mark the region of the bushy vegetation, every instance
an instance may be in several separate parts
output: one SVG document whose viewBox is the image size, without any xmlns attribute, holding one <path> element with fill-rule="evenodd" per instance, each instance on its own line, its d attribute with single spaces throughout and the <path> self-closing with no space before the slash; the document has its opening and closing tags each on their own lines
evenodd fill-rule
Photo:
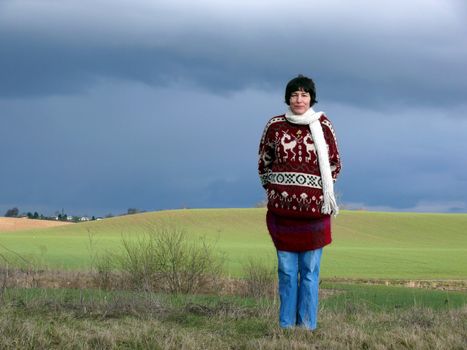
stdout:
<svg viewBox="0 0 467 350">
<path fill-rule="evenodd" d="M 223 262 L 221 254 L 217 251 L 214 245 L 201 238 L 198 242 L 188 241 L 186 232 L 175 227 L 161 227 L 153 225 L 147 225 L 145 233 L 136 238 L 122 237 L 122 249 L 117 252 L 109 252 L 97 255 L 93 259 L 96 271 L 96 278 L 100 286 L 106 288 L 123 288 L 147 291 L 162 291 L 170 293 L 195 293 L 202 289 L 214 289 L 218 283 L 219 278 L 223 273 Z"/>
</svg>

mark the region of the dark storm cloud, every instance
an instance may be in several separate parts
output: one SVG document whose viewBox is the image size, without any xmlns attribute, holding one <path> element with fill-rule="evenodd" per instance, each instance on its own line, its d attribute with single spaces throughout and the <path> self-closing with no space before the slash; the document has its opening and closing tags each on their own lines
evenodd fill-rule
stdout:
<svg viewBox="0 0 467 350">
<path fill-rule="evenodd" d="M 384 4 L 368 1 L 297 1 L 292 4 L 281 1 L 119 1 L 46 1 L 0 1 L 0 148 L 3 153 L 0 177 L 0 211 L 16 205 L 22 210 L 42 209 L 49 213 L 64 208 L 78 214 L 120 213 L 131 207 L 149 210 L 186 207 L 249 207 L 260 201 L 264 195 L 256 174 L 258 140 L 267 119 L 284 111 L 283 88 L 285 82 L 298 73 L 311 74 L 317 83 L 319 105 L 332 119 L 339 138 L 344 166 L 337 187 L 344 203 L 350 207 L 391 210 L 465 211 L 467 189 L 465 143 L 467 107 L 467 48 L 464 44 L 467 26 L 465 6 L 461 1 L 394 1 Z"/>
<path fill-rule="evenodd" d="M 189 207 L 251 206 L 262 198 L 262 192 L 257 183 L 256 168 L 256 148 L 265 118 L 283 105 L 280 100 L 271 104 L 266 95 L 253 91 L 227 97 L 187 90 L 186 86 L 154 89 L 146 85 L 111 82 L 102 82 L 85 95 L 51 97 L 27 101 L 23 100 L 0 101 L 0 110 L 9 112 L 3 115 L 0 131 L 0 144 L 5 153 L 0 174 L 1 210 L 7 210 L 8 202 L 25 210 L 31 210 L 43 203 L 47 203 L 50 211 L 73 208 L 82 214 L 97 213 L 104 215 L 110 212 L 121 213 L 131 206 L 148 210 Z M 239 144 L 236 137 L 243 135 L 243 141 Z M 244 105 L 252 105 L 246 112 Z"/>
<path fill-rule="evenodd" d="M 216 93 L 236 91 L 247 87 L 268 88 L 276 87 L 296 72 L 314 73 L 323 94 L 337 101 L 363 105 L 383 105 L 393 101 L 404 104 L 462 104 L 467 102 L 463 93 L 467 88 L 467 48 L 461 44 L 467 33 L 463 10 L 457 2 L 397 2 L 383 6 L 364 1 L 346 5 L 335 1 L 326 6 L 313 2 L 284 5 L 278 2 L 226 4 L 224 8 L 210 2 L 201 2 L 196 5 L 188 2 L 160 3 L 137 1 L 130 6 L 123 2 L 112 3 L 112 12 L 104 12 L 111 2 L 77 2 L 72 5 L 49 1 L 39 2 L 29 8 L 16 1 L 7 1 L 0 16 L 1 64 L 0 96 L 6 97 L 73 93 L 91 87 L 98 78 L 114 78 L 138 81 L 155 86 L 165 86 L 170 82 L 183 80 Z"/>
<path fill-rule="evenodd" d="M 463 136 L 467 129 L 467 121 L 449 117 L 449 112 L 442 109 L 419 108 L 403 109 L 395 109 L 389 112 L 335 106 L 329 109 L 338 118 L 334 120 L 338 127 L 342 155 L 344 162 L 343 175 L 337 186 L 342 190 L 342 201 L 352 207 L 378 208 L 388 210 L 391 206 L 400 210 L 422 210 L 420 203 L 424 203 L 423 210 L 428 210 L 430 204 L 433 210 L 449 211 L 453 204 L 466 210 L 465 194 L 467 190 L 465 143 Z M 358 127 L 355 126 L 355 116 L 358 120 Z M 387 203 L 386 207 L 382 208 L 381 203 Z"/>
</svg>

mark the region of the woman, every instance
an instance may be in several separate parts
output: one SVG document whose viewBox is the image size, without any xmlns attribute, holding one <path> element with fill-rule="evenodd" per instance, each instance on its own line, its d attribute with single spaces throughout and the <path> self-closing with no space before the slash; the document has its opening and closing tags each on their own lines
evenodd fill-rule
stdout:
<svg viewBox="0 0 467 350">
<path fill-rule="evenodd" d="M 314 82 L 310 78 L 300 75 L 287 84 L 285 92 L 285 101 L 289 108 L 285 114 L 271 118 L 266 126 L 260 143 L 259 156 L 259 174 L 268 198 L 267 226 L 271 237 L 277 250 L 280 304 L 279 323 L 282 328 L 300 326 L 312 330 L 316 328 L 317 322 L 319 276 L 322 248 L 331 243 L 331 214 L 338 215 L 338 208 L 334 195 L 333 184 L 339 173 L 341 166 L 335 135 L 332 125 L 323 112 L 315 112 L 312 107 L 317 102 Z"/>
</svg>

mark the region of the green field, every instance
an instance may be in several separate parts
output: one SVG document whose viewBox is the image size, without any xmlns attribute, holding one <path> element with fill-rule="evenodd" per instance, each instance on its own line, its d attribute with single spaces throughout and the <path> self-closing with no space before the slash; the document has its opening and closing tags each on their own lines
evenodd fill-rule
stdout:
<svg viewBox="0 0 467 350">
<path fill-rule="evenodd" d="M 437 214 L 387 213 L 356 211 L 342 211 L 333 224 L 333 243 L 324 250 L 321 277 L 328 278 L 412 279 L 445 279 L 467 280 L 467 214 Z M 244 262 L 251 257 L 270 262 L 271 266 L 275 263 L 275 250 L 265 228 L 265 209 L 194 209 L 152 212 L 46 229 L 0 233 L 0 253 L 4 256 L 11 256 L 15 253 L 28 260 L 43 264 L 51 268 L 70 269 L 88 269 L 91 263 L 91 255 L 99 251 L 115 251 L 120 249 L 122 237 L 134 237 L 160 225 L 184 229 L 193 240 L 203 236 L 219 250 L 225 253 L 227 272 L 235 276 L 241 275 Z"/>
</svg>

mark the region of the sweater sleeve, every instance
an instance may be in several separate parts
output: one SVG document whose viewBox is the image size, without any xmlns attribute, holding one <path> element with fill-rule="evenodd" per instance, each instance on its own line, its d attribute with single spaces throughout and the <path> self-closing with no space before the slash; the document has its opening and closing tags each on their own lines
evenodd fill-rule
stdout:
<svg viewBox="0 0 467 350">
<path fill-rule="evenodd" d="M 323 117 L 321 121 L 322 126 L 325 139 L 328 146 L 329 156 L 330 163 L 332 176 L 334 180 L 336 180 L 340 172 L 342 166 L 336 138 L 335 132 L 331 123 L 326 117 Z"/>
<path fill-rule="evenodd" d="M 264 189 L 266 189 L 268 184 L 268 176 L 272 169 L 272 165 L 275 158 L 275 144 L 273 136 L 270 130 L 270 123 L 268 123 L 265 128 L 260 142 L 259 148 L 258 171 L 261 183 Z"/>
</svg>

